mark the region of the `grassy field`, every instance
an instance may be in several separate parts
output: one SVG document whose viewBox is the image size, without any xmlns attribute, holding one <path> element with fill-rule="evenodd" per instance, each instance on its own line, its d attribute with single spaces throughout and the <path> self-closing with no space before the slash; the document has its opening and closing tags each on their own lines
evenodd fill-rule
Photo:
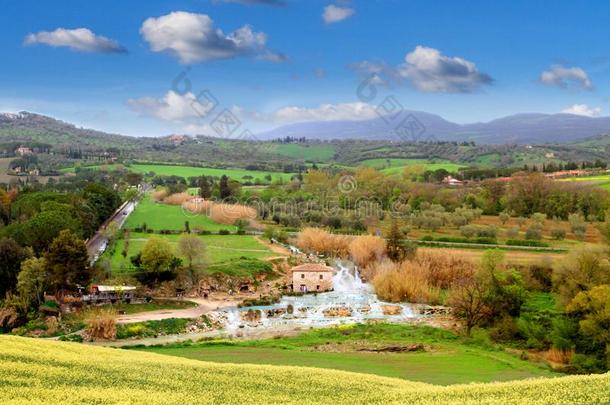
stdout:
<svg viewBox="0 0 610 405">
<path fill-rule="evenodd" d="M 436 328 L 389 324 L 370 325 L 344 325 L 339 327 L 310 331 L 295 337 L 254 341 L 203 342 L 185 346 L 181 345 L 140 349 L 158 353 L 207 361 L 316 367 L 364 373 L 442 385 L 475 382 L 503 381 L 553 375 L 550 371 L 519 359 L 506 353 L 474 344 L 464 344 L 460 338 L 451 332 Z M 366 350 L 386 346 L 407 345 L 421 343 L 430 348 L 424 351 L 401 353 L 377 353 Z"/>
<path fill-rule="evenodd" d="M 109 309 L 113 308 L 118 309 L 129 315 L 138 313 L 162 310 L 171 310 L 191 308 L 197 306 L 197 304 L 193 302 L 185 300 L 177 301 L 179 300 L 157 300 L 155 299 L 150 302 L 133 304 L 135 303 L 127 304 L 123 303 L 119 304 L 113 304 L 101 305 L 100 308 Z"/>
<path fill-rule="evenodd" d="M 140 227 L 145 223 L 148 229 L 152 229 L 157 231 L 165 229 L 170 230 L 184 230 L 186 221 L 188 221 L 191 229 L 208 230 L 206 231 L 216 232 L 222 229 L 233 231 L 237 230 L 235 226 L 216 223 L 205 215 L 197 214 L 193 214 L 187 211 L 183 210 L 181 206 L 164 204 L 155 202 L 147 195 L 138 205 L 133 213 L 131 213 L 126 222 L 125 226 L 129 229 Z"/>
<path fill-rule="evenodd" d="M 38 404 L 79 403 L 183 404 L 298 403 L 368 404 L 372 403 L 395 404 L 486 404 L 490 405 L 545 404 L 601 404 L 610 401 L 610 375 L 578 376 L 487 384 L 473 384 L 444 387 L 392 378 L 324 369 L 281 366 L 212 363 L 155 354 L 96 347 L 81 344 L 50 341 L 10 336 L 0 336 L 0 397 L 3 403 Z"/>
<path fill-rule="evenodd" d="M 276 146 L 275 152 L 281 155 L 313 162 L 323 162 L 332 158 L 335 154 L 335 150 L 332 146 L 322 145 L 311 145 L 289 144 L 280 144 Z"/>
<path fill-rule="evenodd" d="M 578 182 L 589 183 L 601 188 L 608 190 L 610 190 L 610 174 L 606 175 L 602 175 L 586 177 L 575 177 L 558 180 L 561 181 Z"/>
<path fill-rule="evenodd" d="M 242 257 L 257 259 L 262 259 L 276 255 L 262 244 L 258 242 L 254 236 L 242 235 L 201 235 L 200 237 L 207 247 L 207 263 L 211 265 L 224 262 Z M 128 245 L 128 253 L 125 259 L 121 254 L 124 248 L 125 240 L 118 240 L 114 252 L 110 257 L 111 263 L 113 269 L 131 269 L 130 258 L 140 252 L 146 241 L 152 235 L 131 232 Z M 169 241 L 172 246 L 176 248 L 179 235 L 154 235 L 157 237 Z"/>
<path fill-rule="evenodd" d="M 426 170 L 434 171 L 435 170 L 444 169 L 450 172 L 455 172 L 465 166 L 442 160 L 436 161 L 432 161 L 424 159 L 387 159 L 379 158 L 377 159 L 369 159 L 360 162 L 360 165 L 372 167 L 381 171 L 386 174 L 401 174 L 406 166 L 413 165 L 421 165 Z"/>
<path fill-rule="evenodd" d="M 175 176 L 185 177 L 184 178 L 201 176 L 203 175 L 215 177 L 219 177 L 226 175 L 231 178 L 238 181 L 243 181 L 245 176 L 251 176 L 251 180 L 258 179 L 262 182 L 269 182 L 264 178 L 271 175 L 272 181 L 280 179 L 288 182 L 294 173 L 283 173 L 241 169 L 224 169 L 174 165 L 148 164 L 133 164 L 129 166 L 125 166 L 118 164 L 112 164 L 110 165 L 103 165 L 83 166 L 83 168 L 94 170 L 114 170 L 125 167 L 131 171 L 138 173 L 147 174 L 153 171 L 156 175 Z M 76 167 L 69 167 L 61 170 L 62 172 L 67 173 L 74 172 Z"/>
</svg>

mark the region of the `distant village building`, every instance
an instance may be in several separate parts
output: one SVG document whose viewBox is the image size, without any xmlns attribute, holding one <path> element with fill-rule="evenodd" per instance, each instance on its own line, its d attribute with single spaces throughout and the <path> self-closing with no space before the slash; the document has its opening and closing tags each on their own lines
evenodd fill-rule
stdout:
<svg viewBox="0 0 610 405">
<path fill-rule="evenodd" d="M 450 176 L 446 176 L 442 181 L 444 183 L 449 185 L 450 186 L 461 186 L 465 183 L 464 182 L 454 178 L 453 177 L 449 175 Z"/>
<path fill-rule="evenodd" d="M 33 154 L 33 150 L 30 148 L 21 146 L 15 150 L 15 154 L 21 156 L 29 155 Z"/>
<path fill-rule="evenodd" d="M 175 134 L 168 137 L 169 140 L 175 144 L 173 145 L 179 146 L 183 144 L 187 141 L 188 137 L 185 135 L 179 135 Z"/>
<path fill-rule="evenodd" d="M 100 285 L 92 285 L 89 294 L 82 295 L 82 300 L 87 303 L 113 303 L 118 301 L 131 302 L 135 297 L 136 287 L 132 286 L 122 286 Z"/>
<path fill-rule="evenodd" d="M 332 279 L 334 272 L 333 268 L 325 265 L 314 263 L 306 263 L 292 268 L 292 285 L 293 291 L 307 292 L 316 291 L 328 291 L 333 289 L 333 284 Z"/>
</svg>

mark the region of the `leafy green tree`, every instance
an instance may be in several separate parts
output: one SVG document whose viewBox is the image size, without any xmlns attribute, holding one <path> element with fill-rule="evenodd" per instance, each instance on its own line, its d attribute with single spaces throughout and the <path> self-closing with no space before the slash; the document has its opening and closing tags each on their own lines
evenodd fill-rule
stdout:
<svg viewBox="0 0 610 405">
<path fill-rule="evenodd" d="M 208 199 L 211 197 L 212 193 L 210 182 L 206 176 L 201 176 L 198 181 L 199 192 L 199 196 L 203 198 Z"/>
<path fill-rule="evenodd" d="M 40 306 L 43 302 L 43 294 L 47 285 L 47 266 L 45 258 L 37 258 L 33 257 L 25 260 L 21 264 L 21 270 L 18 275 L 17 286 L 17 290 L 20 296 L 28 301 L 28 303 L 35 303 Z"/>
<path fill-rule="evenodd" d="M 27 252 L 12 239 L 6 238 L 2 238 L 0 241 L 0 298 L 3 298 L 7 292 L 12 291 L 15 287 L 17 283 L 17 277 L 20 270 L 20 264 L 27 256 Z"/>
<path fill-rule="evenodd" d="M 153 272 L 161 272 L 169 270 L 174 256 L 172 248 L 170 244 L 167 240 L 154 236 L 149 238 L 143 247 L 141 254 L 141 265 L 146 271 Z"/>
<path fill-rule="evenodd" d="M 119 206 L 121 202 L 120 197 L 117 192 L 99 183 L 91 183 L 85 187 L 82 194 L 84 199 L 88 201 L 88 203 L 93 209 L 96 214 L 98 224 L 100 224 L 112 215 Z"/>
<path fill-rule="evenodd" d="M 66 211 L 60 210 L 49 210 L 40 212 L 24 224 L 24 228 L 25 244 L 32 247 L 36 253 L 42 253 L 59 234 L 63 230 L 69 230 L 75 234 L 80 233 L 80 225 L 77 219 L 69 215 Z"/>
<path fill-rule="evenodd" d="M 409 241 L 404 240 L 404 235 L 400 229 L 396 220 L 393 220 L 392 222 L 390 231 L 387 238 L 386 253 L 391 260 L 395 262 L 399 262 L 405 259 L 414 257 L 416 252 L 417 246 Z"/>
<path fill-rule="evenodd" d="M 582 247 L 569 254 L 561 263 L 553 273 L 552 281 L 554 290 L 559 293 L 560 299 L 565 306 L 580 292 L 589 290 L 598 285 L 605 284 L 610 284 L 610 266 L 607 261 L 607 250 L 600 248 Z"/>
<path fill-rule="evenodd" d="M 581 333 L 591 338 L 598 344 L 605 346 L 608 365 L 610 365 L 610 285 L 605 284 L 594 287 L 591 290 L 578 293 L 566 308 L 568 314 L 577 316 L 581 319 L 579 323 Z"/>
<path fill-rule="evenodd" d="M 78 286 L 85 286 L 90 283 L 92 276 L 87 249 L 84 241 L 70 230 L 62 230 L 57 237 L 53 240 L 44 256 L 46 263 L 46 270 L 49 276 L 49 284 L 55 291 L 64 290 L 73 290 Z"/>
<path fill-rule="evenodd" d="M 230 186 L 229 185 L 229 178 L 225 175 L 224 175 L 220 178 L 219 187 L 219 194 L 221 199 L 224 199 L 232 196 L 232 190 Z"/>
<path fill-rule="evenodd" d="M 610 243 L 610 210 L 605 211 L 605 217 L 604 222 L 600 223 L 599 229 L 602 234 L 605 238 L 607 243 Z"/>
</svg>

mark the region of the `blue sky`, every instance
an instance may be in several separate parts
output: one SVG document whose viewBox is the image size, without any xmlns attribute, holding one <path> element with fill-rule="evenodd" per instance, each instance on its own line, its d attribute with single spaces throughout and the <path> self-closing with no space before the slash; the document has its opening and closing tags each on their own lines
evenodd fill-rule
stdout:
<svg viewBox="0 0 610 405">
<path fill-rule="evenodd" d="M 158 136 L 170 133 L 202 133 L 214 135 L 210 125 L 217 112 L 227 109 L 253 132 L 298 121 L 368 118 L 386 95 L 393 95 L 405 108 L 435 113 L 455 122 L 485 121 L 522 111 L 553 113 L 564 111 L 594 116 L 609 114 L 610 36 L 610 3 L 600 1 L 508 2 L 473 1 L 325 0 L 286 0 L 273 6 L 274 0 L 161 0 L 85 2 L 76 0 L 47 2 L 29 1 L 3 1 L 0 22 L 2 57 L 0 61 L 0 111 L 34 111 L 88 127 L 125 134 Z M 356 94 L 359 84 L 368 79 L 377 86 L 378 96 L 364 100 Z M 207 107 L 200 95 L 212 95 L 217 106 L 209 115 L 201 114 Z M 186 78 L 192 83 L 188 90 L 179 79 Z"/>
</svg>

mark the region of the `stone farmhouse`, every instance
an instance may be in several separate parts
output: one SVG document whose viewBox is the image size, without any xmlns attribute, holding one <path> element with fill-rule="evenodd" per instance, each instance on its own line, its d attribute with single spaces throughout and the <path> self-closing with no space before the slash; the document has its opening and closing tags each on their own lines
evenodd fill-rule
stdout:
<svg viewBox="0 0 610 405">
<path fill-rule="evenodd" d="M 292 290 L 295 291 L 305 292 L 320 291 L 320 292 L 333 290 L 333 283 L 332 278 L 335 271 L 333 268 L 322 264 L 312 263 L 307 263 L 291 268 L 292 278 Z"/>
</svg>

